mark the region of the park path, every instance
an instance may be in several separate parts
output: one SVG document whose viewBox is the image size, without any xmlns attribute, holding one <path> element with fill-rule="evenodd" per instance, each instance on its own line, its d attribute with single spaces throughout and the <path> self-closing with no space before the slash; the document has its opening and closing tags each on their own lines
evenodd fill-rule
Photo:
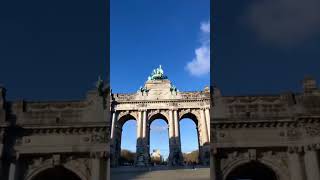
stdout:
<svg viewBox="0 0 320 180">
<path fill-rule="evenodd" d="M 152 170 L 150 171 L 146 169 L 128 168 L 117 168 L 111 170 L 111 179 L 124 180 L 209 180 L 210 178 L 210 172 L 209 168 L 185 169 L 170 169 Z"/>
</svg>

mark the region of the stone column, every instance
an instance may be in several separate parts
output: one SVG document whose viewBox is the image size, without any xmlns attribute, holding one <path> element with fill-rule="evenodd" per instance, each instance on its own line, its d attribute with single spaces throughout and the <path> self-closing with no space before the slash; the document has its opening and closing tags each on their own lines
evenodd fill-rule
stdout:
<svg viewBox="0 0 320 180">
<path fill-rule="evenodd" d="M 122 127 L 119 126 L 117 122 L 116 124 L 115 122 L 114 135 L 112 142 L 113 143 L 111 147 L 111 152 L 113 155 L 111 161 L 112 159 L 112 166 L 118 166 L 121 154 L 121 149 L 122 133 Z"/>
<path fill-rule="evenodd" d="M 174 134 L 176 142 L 175 142 L 177 146 L 180 145 L 180 137 L 179 124 L 177 110 L 175 110 L 173 111 L 174 115 Z"/>
<path fill-rule="evenodd" d="M 173 116 L 173 111 L 171 110 L 169 110 L 169 134 L 170 142 L 174 136 L 174 123 L 173 125 L 174 121 Z"/>
<path fill-rule="evenodd" d="M 17 164 L 17 160 L 15 160 L 10 163 L 9 172 L 9 176 L 8 180 L 18 180 L 18 176 L 19 172 L 18 174 Z"/>
<path fill-rule="evenodd" d="M 207 143 L 208 141 L 209 143 L 208 132 L 207 134 L 208 129 L 207 131 L 207 126 L 205 118 L 205 113 L 204 109 L 201 109 L 200 112 L 201 120 L 201 124 L 202 140 L 203 144 Z"/>
<path fill-rule="evenodd" d="M 4 172 L 3 167 L 3 144 L 0 144 L 0 179 L 4 179 L 4 176 L 3 178 L 4 174 L 3 170 Z M 0 139 L 3 139 L 3 134 L 0 134 Z M 2 143 L 1 141 L 0 143 Z"/>
<path fill-rule="evenodd" d="M 144 111 L 141 113 L 143 114 L 142 123 L 142 137 L 145 138 L 146 138 L 146 134 L 147 130 L 146 132 L 147 128 L 147 113 L 148 112 Z"/>
<path fill-rule="evenodd" d="M 310 149 L 305 152 L 304 158 L 305 168 L 306 172 L 307 180 L 319 180 L 320 178 L 320 172 L 319 161 L 317 153 L 318 152 L 314 149 Z"/>
<path fill-rule="evenodd" d="M 144 121 L 144 117 L 143 117 L 145 113 L 143 111 L 139 110 L 138 114 L 137 127 L 137 140 L 136 159 L 136 166 L 146 166 L 148 161 L 148 152 L 146 152 L 146 144 L 143 135 L 144 134 L 143 129 L 147 129 L 143 127 L 144 124 L 143 119 Z"/>
<path fill-rule="evenodd" d="M 201 142 L 200 147 L 201 147 L 199 152 L 200 160 L 203 165 L 209 165 L 210 163 L 210 146 L 208 134 L 207 123 L 206 124 L 205 110 L 203 107 L 200 111 L 200 125 L 201 131 L 200 129 L 201 135 Z"/>
<path fill-rule="evenodd" d="M 142 120 L 142 111 L 140 111 L 138 112 L 137 127 L 137 139 L 141 138 L 142 136 L 142 132 L 141 134 L 142 130 L 142 124 L 141 126 Z"/>
<path fill-rule="evenodd" d="M 171 155 L 171 160 L 173 163 L 173 165 L 182 165 L 183 163 L 183 158 L 181 150 L 180 134 L 179 123 L 178 112 L 175 108 L 175 110 L 173 110 L 173 124 L 174 128 L 172 128 L 174 133 L 173 144 L 174 142 Z"/>
<path fill-rule="evenodd" d="M 210 140 L 210 112 L 209 108 L 206 108 L 205 110 L 206 124 L 208 136 L 209 142 Z"/>
<path fill-rule="evenodd" d="M 298 152 L 289 152 L 288 155 L 288 163 L 289 169 L 291 180 L 303 180 L 305 179 L 304 176 L 302 163 L 301 158 Z"/>
<path fill-rule="evenodd" d="M 174 123 L 173 110 L 169 110 L 169 118 L 168 122 L 169 134 L 169 156 L 168 160 L 169 166 L 172 162 L 172 154 L 174 151 L 174 142 L 175 144 L 174 135 Z"/>
<path fill-rule="evenodd" d="M 4 177 L 3 172 L 4 174 L 3 170 L 4 171 L 2 167 L 3 165 L 3 161 L 4 160 L 0 159 L 0 179 L 4 179 L 3 175 Z"/>
<path fill-rule="evenodd" d="M 149 143 L 147 131 L 147 112 L 145 109 L 142 113 L 143 117 L 142 118 L 142 137 L 144 150 L 146 161 L 147 164 L 149 161 L 150 156 L 149 155 L 150 150 L 149 147 Z"/>
<path fill-rule="evenodd" d="M 211 150 L 210 159 L 210 179 L 212 180 L 216 180 L 217 177 L 216 172 L 216 161 L 215 157 L 216 159 L 215 155 L 216 156 L 213 149 Z"/>
<path fill-rule="evenodd" d="M 135 165 L 137 166 L 141 166 L 141 164 L 143 160 L 143 159 L 140 158 L 141 154 L 141 124 L 142 112 L 140 111 L 138 111 L 138 117 L 136 121 L 137 121 L 137 127 L 136 125 L 137 129 L 136 136 L 137 136 L 136 149 L 136 158 Z"/>
<path fill-rule="evenodd" d="M 106 164 L 106 160 L 102 159 L 98 154 L 94 154 L 92 158 L 91 159 L 91 176 L 90 180 L 105 180 L 107 175 L 106 168 L 107 170 Z"/>
<path fill-rule="evenodd" d="M 106 171 L 106 180 L 110 180 L 111 171 L 110 170 L 110 158 L 109 156 L 107 160 Z"/>
<path fill-rule="evenodd" d="M 111 128 L 111 132 L 110 136 L 111 140 L 113 140 L 115 128 L 116 119 L 117 117 L 115 116 L 117 116 L 116 112 L 113 112 L 112 115 L 112 121 Z"/>
<path fill-rule="evenodd" d="M 117 142 L 117 138 L 116 134 L 118 133 L 117 127 L 118 128 L 116 124 L 117 124 L 117 112 L 113 112 L 112 115 L 111 129 L 110 136 L 110 143 L 111 151 L 110 149 L 112 156 L 111 154 L 112 160 L 112 166 L 116 166 L 118 165 L 118 161 L 120 157 L 120 155 L 118 158 L 117 149 L 119 148 Z M 121 153 L 120 151 L 119 154 Z"/>
</svg>

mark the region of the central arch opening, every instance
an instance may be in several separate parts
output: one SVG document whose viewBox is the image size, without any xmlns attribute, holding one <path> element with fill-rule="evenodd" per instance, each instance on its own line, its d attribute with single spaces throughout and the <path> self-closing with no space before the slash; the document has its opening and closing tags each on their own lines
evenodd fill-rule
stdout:
<svg viewBox="0 0 320 180">
<path fill-rule="evenodd" d="M 169 148 L 169 139 L 168 122 L 165 117 L 160 114 L 158 114 L 151 118 L 149 122 L 149 144 L 150 164 L 155 166 L 166 165 L 167 165 L 170 151 Z"/>
<path fill-rule="evenodd" d="M 227 177 L 226 180 L 278 180 L 278 179 L 274 171 L 268 167 L 261 163 L 257 162 L 251 162 L 238 166 L 240 167 L 237 167 L 233 170 L 231 172 Z"/>
<path fill-rule="evenodd" d="M 32 179 L 33 180 L 81 180 L 81 178 L 77 175 L 71 171 L 61 166 L 57 166 L 59 167 L 50 168 L 45 170 L 41 172 Z"/>
</svg>

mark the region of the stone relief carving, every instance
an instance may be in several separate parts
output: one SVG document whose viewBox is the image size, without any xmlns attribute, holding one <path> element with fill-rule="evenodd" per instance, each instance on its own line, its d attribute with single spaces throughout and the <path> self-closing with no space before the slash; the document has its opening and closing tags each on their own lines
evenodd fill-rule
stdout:
<svg viewBox="0 0 320 180">
<path fill-rule="evenodd" d="M 307 135 L 312 137 L 316 136 L 320 136 L 320 124 L 315 124 L 317 125 L 307 126 L 305 128 Z"/>
<path fill-rule="evenodd" d="M 24 176 L 25 178 L 23 179 L 29 179 L 44 170 L 48 168 L 49 168 L 60 165 L 64 166 L 68 169 L 76 170 L 78 172 L 74 172 L 78 174 L 80 173 L 87 177 L 89 177 L 90 173 L 90 169 L 89 158 L 85 158 L 85 157 L 81 158 L 77 158 L 74 156 L 61 156 L 57 154 L 50 157 L 47 156 L 43 157 L 38 157 L 31 159 L 23 161 L 26 162 L 26 172 Z"/>
<path fill-rule="evenodd" d="M 286 179 L 289 177 L 288 170 L 287 160 L 287 156 L 286 152 L 278 151 L 264 151 L 260 152 L 255 149 L 249 149 L 246 151 L 235 151 L 227 153 L 226 157 L 221 159 L 222 165 L 223 174 L 226 176 L 234 168 L 251 161 L 256 161 L 261 163 L 267 166 L 276 171 L 276 172 L 281 178 Z"/>
<path fill-rule="evenodd" d="M 301 137 L 302 136 L 302 132 L 301 132 L 298 130 L 294 128 L 291 128 L 287 130 L 287 134 L 286 132 L 288 138 L 293 139 L 297 139 Z"/>
<path fill-rule="evenodd" d="M 162 110 L 156 109 L 158 110 L 152 110 L 148 111 L 147 118 L 148 120 L 154 116 L 154 115 L 159 114 L 163 115 L 168 121 L 169 119 L 169 114 L 168 110 Z"/>
<path fill-rule="evenodd" d="M 117 120 L 119 120 L 123 118 L 125 116 L 129 115 L 133 116 L 137 121 L 138 117 L 138 111 L 131 111 L 127 110 L 125 111 L 119 111 L 117 118 Z"/>
<path fill-rule="evenodd" d="M 99 132 L 101 133 L 96 133 L 91 135 L 91 142 L 95 144 L 103 143 L 107 143 L 108 141 L 107 134 L 104 132 Z"/>
</svg>

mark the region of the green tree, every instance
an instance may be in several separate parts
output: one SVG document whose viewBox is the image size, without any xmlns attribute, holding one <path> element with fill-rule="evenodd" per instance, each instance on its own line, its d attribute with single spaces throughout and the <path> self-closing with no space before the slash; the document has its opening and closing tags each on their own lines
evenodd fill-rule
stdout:
<svg viewBox="0 0 320 180">
<path fill-rule="evenodd" d="M 136 155 L 137 154 L 129 150 L 124 149 L 122 150 L 121 151 L 120 160 L 120 164 L 123 165 L 129 165 L 127 164 L 133 165 L 135 160 Z"/>
<path fill-rule="evenodd" d="M 199 152 L 200 151 L 196 150 L 194 151 L 193 151 L 189 153 L 183 153 L 184 162 L 187 163 L 199 163 Z"/>
</svg>

